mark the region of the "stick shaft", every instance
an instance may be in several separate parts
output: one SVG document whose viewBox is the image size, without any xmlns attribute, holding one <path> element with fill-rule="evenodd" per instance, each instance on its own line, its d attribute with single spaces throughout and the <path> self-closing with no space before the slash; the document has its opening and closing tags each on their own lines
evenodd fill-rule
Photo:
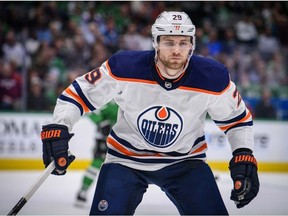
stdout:
<svg viewBox="0 0 288 216">
<path fill-rule="evenodd" d="M 18 202 L 8 214 L 9 215 L 16 215 L 22 208 L 32 196 L 38 189 L 41 185 L 47 178 L 55 168 L 55 164 L 53 160 L 49 165 L 42 173 L 34 183 Z"/>
</svg>

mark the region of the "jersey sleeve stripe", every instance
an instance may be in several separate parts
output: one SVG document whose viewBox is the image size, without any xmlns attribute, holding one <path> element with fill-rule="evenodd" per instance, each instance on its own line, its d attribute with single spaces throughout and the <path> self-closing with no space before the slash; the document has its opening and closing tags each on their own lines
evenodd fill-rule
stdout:
<svg viewBox="0 0 288 216">
<path fill-rule="evenodd" d="M 59 96 L 59 100 L 60 99 L 64 101 L 69 102 L 75 105 L 79 108 L 81 115 L 82 117 L 83 113 L 83 108 L 82 107 L 78 102 L 71 98 L 67 97 L 62 94 Z"/>
<path fill-rule="evenodd" d="M 79 96 L 80 95 L 78 95 L 71 90 L 69 86 L 68 88 L 65 89 L 65 92 L 70 96 L 76 101 L 80 104 L 83 109 L 85 113 L 89 112 L 89 109 L 82 100 Z"/>
<path fill-rule="evenodd" d="M 228 124 L 238 121 L 242 119 L 246 116 L 246 110 L 244 110 L 244 112 L 238 116 L 232 119 L 226 121 L 222 121 L 212 120 L 217 124 Z"/>
<path fill-rule="evenodd" d="M 225 89 L 220 92 L 216 92 L 203 89 L 190 87 L 184 86 L 180 86 L 179 89 L 191 91 L 201 92 L 203 93 L 215 95 L 220 95 L 222 94 L 230 88 L 231 82 L 229 82 L 229 83 Z"/>
<path fill-rule="evenodd" d="M 249 126 L 253 125 L 253 123 L 252 116 L 250 112 L 246 107 L 246 110 L 238 116 L 232 119 L 225 121 L 214 121 L 219 128 L 226 134 L 230 129 L 243 126 Z"/>
<path fill-rule="evenodd" d="M 231 124 L 227 126 L 222 126 L 218 127 L 223 131 L 226 131 L 227 130 L 235 125 L 236 125 L 245 121 L 250 118 L 251 118 L 251 114 L 249 111 L 246 116 L 243 118 L 239 120 L 234 123 Z"/>
<path fill-rule="evenodd" d="M 239 123 L 235 125 L 234 125 L 225 131 L 224 132 L 225 134 L 230 130 L 234 128 L 246 126 L 253 126 L 253 121 L 248 121 L 250 122 Z"/>
<path fill-rule="evenodd" d="M 84 102 L 87 107 L 92 111 L 94 111 L 96 109 L 89 101 L 83 93 L 81 88 L 77 81 L 74 81 L 72 84 L 78 94 Z"/>
</svg>

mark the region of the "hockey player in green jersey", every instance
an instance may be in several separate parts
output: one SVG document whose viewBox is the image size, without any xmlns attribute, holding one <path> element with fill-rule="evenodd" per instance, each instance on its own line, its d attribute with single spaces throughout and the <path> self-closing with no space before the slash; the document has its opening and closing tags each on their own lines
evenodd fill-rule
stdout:
<svg viewBox="0 0 288 216">
<path fill-rule="evenodd" d="M 79 207 L 83 207 L 86 202 L 87 198 L 87 194 L 89 189 L 93 183 L 97 176 L 100 168 L 105 159 L 106 152 L 107 150 L 106 139 L 109 134 L 112 127 L 115 123 L 117 119 L 118 105 L 113 101 L 112 101 L 99 110 L 95 111 L 88 115 L 88 116 L 96 125 L 97 130 L 97 134 L 95 140 L 95 145 L 93 151 L 93 160 L 89 166 L 86 170 L 82 180 L 80 189 L 77 194 L 77 199 L 75 205 Z"/>
</svg>

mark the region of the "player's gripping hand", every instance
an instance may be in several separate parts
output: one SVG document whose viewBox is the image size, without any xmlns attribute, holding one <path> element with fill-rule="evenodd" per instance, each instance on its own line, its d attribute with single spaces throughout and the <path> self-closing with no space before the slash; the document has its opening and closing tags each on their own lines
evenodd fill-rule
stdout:
<svg viewBox="0 0 288 216">
<path fill-rule="evenodd" d="M 70 134 L 67 127 L 68 126 L 56 124 L 48 124 L 50 125 L 46 125 L 42 126 L 41 137 L 43 145 L 43 161 L 46 167 L 50 164 L 53 159 L 55 162 L 55 167 L 56 167 L 52 173 L 52 174 L 57 175 L 64 175 L 66 172 L 66 170 L 70 163 L 75 159 L 75 155 L 69 155 L 68 152 L 68 143 L 71 138 L 74 134 Z"/>
<path fill-rule="evenodd" d="M 245 151 L 237 151 L 233 153 L 233 157 L 230 161 L 229 166 L 231 178 L 233 179 L 234 187 L 231 192 L 231 196 L 230 199 L 235 201 L 237 208 L 241 208 L 251 202 L 251 200 L 255 198 L 258 193 L 259 189 L 259 182 L 257 170 L 257 161 L 253 155 L 251 150 Z"/>
</svg>

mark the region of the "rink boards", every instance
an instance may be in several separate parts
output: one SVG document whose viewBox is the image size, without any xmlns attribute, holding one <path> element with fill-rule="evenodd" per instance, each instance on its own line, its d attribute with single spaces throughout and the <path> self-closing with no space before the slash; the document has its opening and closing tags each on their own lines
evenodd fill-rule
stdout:
<svg viewBox="0 0 288 216">
<path fill-rule="evenodd" d="M 0 170 L 14 170 L 21 169 L 26 170 L 43 169 L 42 156 L 42 144 L 40 138 L 40 133 L 42 125 L 51 123 L 52 115 L 49 113 L 0 113 Z M 288 121 L 268 121 L 254 120 L 255 146 L 254 153 L 258 161 L 260 171 L 288 172 L 288 147 L 287 143 Z M 96 133 L 96 127 L 90 119 L 84 116 L 76 124 L 72 130 L 75 134 L 70 143 L 70 150 L 76 156 L 76 160 L 69 169 L 83 169 L 88 166 L 92 155 L 92 150 Z M 228 162 L 231 157 L 231 152 L 229 144 L 225 135 L 212 121 L 208 119 L 205 126 L 206 138 L 208 144 L 207 161 L 212 168 L 216 170 L 228 170 Z"/>
</svg>

